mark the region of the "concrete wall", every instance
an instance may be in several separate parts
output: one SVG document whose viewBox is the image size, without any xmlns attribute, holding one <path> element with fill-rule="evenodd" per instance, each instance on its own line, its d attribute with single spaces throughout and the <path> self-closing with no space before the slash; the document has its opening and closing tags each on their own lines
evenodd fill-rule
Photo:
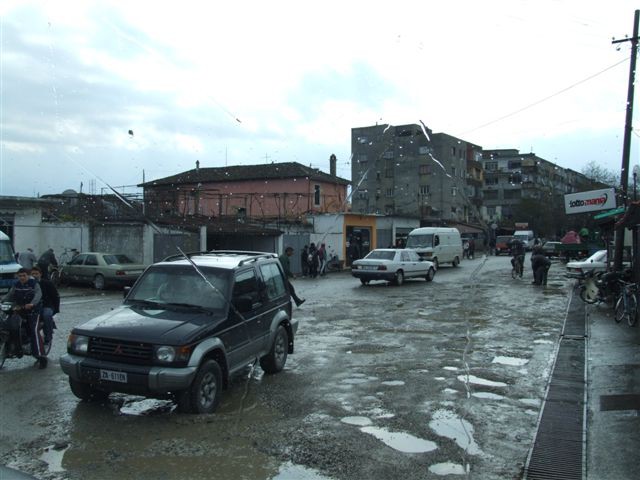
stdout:
<svg viewBox="0 0 640 480">
<path fill-rule="evenodd" d="M 129 257 L 137 263 L 143 263 L 144 258 L 143 239 L 144 224 L 106 224 L 93 226 L 92 230 L 91 249 L 98 252 L 123 253 Z"/>
</svg>

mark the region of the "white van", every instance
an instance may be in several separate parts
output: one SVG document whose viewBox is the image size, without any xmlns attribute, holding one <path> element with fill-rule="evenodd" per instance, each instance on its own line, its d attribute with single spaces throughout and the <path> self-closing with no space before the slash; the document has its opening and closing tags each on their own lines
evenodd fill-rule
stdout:
<svg viewBox="0 0 640 480">
<path fill-rule="evenodd" d="M 16 261 L 15 256 L 10 239 L 4 232 L 0 231 L 0 291 L 8 291 L 16 280 L 16 273 L 22 267 Z"/>
<path fill-rule="evenodd" d="M 432 261 L 437 267 L 444 263 L 451 263 L 454 267 L 459 265 L 463 253 L 462 242 L 460 232 L 455 228 L 433 227 L 425 227 L 412 230 L 407 237 L 406 248 L 415 250 L 422 258 Z"/>
<path fill-rule="evenodd" d="M 524 245 L 526 250 L 530 250 L 533 248 L 535 239 L 534 232 L 531 230 L 519 230 L 514 232 L 514 237 L 522 241 Z"/>
</svg>

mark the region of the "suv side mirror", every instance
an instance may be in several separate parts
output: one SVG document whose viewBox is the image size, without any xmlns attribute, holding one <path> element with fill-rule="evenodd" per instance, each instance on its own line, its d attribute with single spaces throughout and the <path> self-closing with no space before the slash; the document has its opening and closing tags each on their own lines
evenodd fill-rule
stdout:
<svg viewBox="0 0 640 480">
<path fill-rule="evenodd" d="M 123 298 L 126 298 L 131 290 L 131 287 L 129 286 L 125 286 L 123 292 Z"/>
<path fill-rule="evenodd" d="M 249 295 L 241 295 L 234 298 L 233 301 L 233 305 L 237 311 L 241 313 L 245 313 L 251 311 L 253 307 L 253 301 Z"/>
</svg>

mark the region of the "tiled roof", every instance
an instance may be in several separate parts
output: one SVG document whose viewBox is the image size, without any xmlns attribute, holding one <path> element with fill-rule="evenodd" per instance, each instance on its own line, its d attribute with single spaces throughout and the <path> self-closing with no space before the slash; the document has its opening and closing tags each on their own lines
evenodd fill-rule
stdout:
<svg viewBox="0 0 640 480">
<path fill-rule="evenodd" d="M 347 185 L 350 181 L 337 176 L 333 176 L 314 168 L 308 167 L 296 162 L 276 163 L 252 165 L 242 165 L 223 167 L 193 169 L 179 174 L 147 182 L 138 186 L 154 187 L 152 186 L 215 182 L 226 182 L 263 179 L 307 178 L 314 180 Z"/>
</svg>

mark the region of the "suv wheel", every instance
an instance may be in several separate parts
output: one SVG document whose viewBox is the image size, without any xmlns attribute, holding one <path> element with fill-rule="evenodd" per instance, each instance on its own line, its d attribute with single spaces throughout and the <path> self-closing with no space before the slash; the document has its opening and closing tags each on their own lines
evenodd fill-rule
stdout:
<svg viewBox="0 0 640 480">
<path fill-rule="evenodd" d="M 214 412 L 218 406 L 220 402 L 222 394 L 222 373 L 218 363 L 214 360 L 207 360 L 201 366 L 188 390 L 178 395 L 178 408 L 184 413 L 188 413 L 209 414 Z"/>
<path fill-rule="evenodd" d="M 75 396 L 84 401 L 90 402 L 93 401 L 104 401 L 108 399 L 109 393 L 104 391 L 98 390 L 94 388 L 90 385 L 86 383 L 80 382 L 69 378 L 70 389 Z"/>
<path fill-rule="evenodd" d="M 288 351 L 288 335 L 286 329 L 281 325 L 279 325 L 271 348 L 268 354 L 260 359 L 261 368 L 268 374 L 274 374 L 283 370 L 287 359 Z"/>
</svg>

